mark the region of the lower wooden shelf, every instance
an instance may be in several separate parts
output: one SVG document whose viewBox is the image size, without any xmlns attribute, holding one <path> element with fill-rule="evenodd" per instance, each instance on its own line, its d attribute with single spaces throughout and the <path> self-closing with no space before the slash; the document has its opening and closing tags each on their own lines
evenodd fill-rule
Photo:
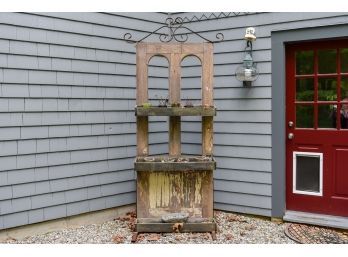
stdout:
<svg viewBox="0 0 348 257">
<path fill-rule="evenodd" d="M 214 222 L 208 222 L 204 223 L 137 223 L 136 226 L 136 231 L 138 232 L 149 233 L 162 233 L 181 232 L 185 233 L 186 232 L 215 232 L 216 230 L 216 223 Z"/>
<path fill-rule="evenodd" d="M 177 157 L 161 156 L 148 156 L 144 157 L 137 157 L 134 163 L 134 167 L 136 171 L 199 171 L 216 170 L 216 163 L 213 157 L 197 156 L 181 156 Z"/>
</svg>

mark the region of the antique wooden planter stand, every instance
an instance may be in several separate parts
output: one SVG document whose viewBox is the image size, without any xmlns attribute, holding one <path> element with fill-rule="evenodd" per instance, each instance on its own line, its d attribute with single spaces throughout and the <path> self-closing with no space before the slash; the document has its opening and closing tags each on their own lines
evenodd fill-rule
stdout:
<svg viewBox="0 0 348 257">
<path fill-rule="evenodd" d="M 213 47 L 211 43 L 190 44 L 186 43 L 137 43 L 137 92 L 135 113 L 137 121 L 137 155 L 134 166 L 137 173 L 137 217 L 136 232 L 210 232 L 215 237 L 216 226 L 213 215 L 213 171 L 216 165 L 213 156 L 213 116 L 217 115 L 213 103 Z M 176 103 L 175 107 L 157 107 L 147 106 L 148 98 L 148 62 L 154 56 L 163 56 L 169 61 L 169 104 Z M 188 107 L 176 106 L 181 100 L 180 96 L 181 62 L 186 56 L 195 56 L 200 59 L 202 66 L 202 102 L 200 106 Z M 181 116 L 202 116 L 202 156 L 181 156 Z M 169 116 L 169 156 L 149 156 L 148 141 L 148 116 Z M 184 221 L 165 223 L 162 218 L 172 214 L 181 214 L 190 216 Z M 136 233 L 132 240 L 136 240 Z"/>
</svg>

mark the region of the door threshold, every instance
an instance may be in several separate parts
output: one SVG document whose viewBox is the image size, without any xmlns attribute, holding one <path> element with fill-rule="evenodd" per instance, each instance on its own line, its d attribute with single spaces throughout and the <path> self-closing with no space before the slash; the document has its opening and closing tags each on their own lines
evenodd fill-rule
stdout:
<svg viewBox="0 0 348 257">
<path fill-rule="evenodd" d="M 286 211 L 283 220 L 286 221 L 292 222 L 309 224 L 322 226 L 335 228 L 344 229 L 348 229 L 348 217 L 333 216 L 314 213 L 310 213 L 294 211 Z"/>
</svg>

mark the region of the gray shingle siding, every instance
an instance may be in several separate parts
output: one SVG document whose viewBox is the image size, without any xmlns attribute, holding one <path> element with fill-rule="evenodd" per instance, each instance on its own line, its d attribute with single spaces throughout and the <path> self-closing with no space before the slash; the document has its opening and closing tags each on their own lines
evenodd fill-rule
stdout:
<svg viewBox="0 0 348 257">
<path fill-rule="evenodd" d="M 136 36 L 144 35 L 158 27 L 166 16 L 160 13 L 124 13 L 120 14 L 110 13 L 0 13 L 0 190 L 0 229 L 13 227 L 134 203 L 135 199 L 135 175 L 133 169 L 133 159 L 135 155 L 135 121 L 133 112 L 135 101 L 135 47 L 121 40 L 124 33 L 131 32 Z"/>
</svg>

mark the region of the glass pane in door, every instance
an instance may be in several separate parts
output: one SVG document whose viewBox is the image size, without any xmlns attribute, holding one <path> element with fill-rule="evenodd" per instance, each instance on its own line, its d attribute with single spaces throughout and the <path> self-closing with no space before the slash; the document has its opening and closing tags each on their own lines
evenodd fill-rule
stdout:
<svg viewBox="0 0 348 257">
<path fill-rule="evenodd" d="M 296 73 L 297 75 L 312 74 L 314 73 L 314 51 L 298 51 L 300 52 L 296 52 Z"/>
<path fill-rule="evenodd" d="M 313 105 L 302 105 L 298 104 L 297 106 L 296 104 L 296 127 L 299 128 L 311 128 L 315 127 L 313 125 L 314 110 Z"/>
<path fill-rule="evenodd" d="M 336 49 L 325 49 L 323 50 L 318 50 L 318 73 L 321 74 L 325 74 L 336 73 Z"/>
<path fill-rule="evenodd" d="M 343 100 L 347 99 L 345 100 L 348 101 L 348 77 L 342 77 L 341 82 L 341 99 Z"/>
<path fill-rule="evenodd" d="M 335 78 L 319 78 L 318 81 L 318 100 L 321 101 L 336 101 L 337 99 L 337 79 Z"/>
<path fill-rule="evenodd" d="M 337 106 L 335 105 L 319 105 L 318 108 L 318 127 L 321 128 L 335 128 L 337 127 L 336 120 Z"/>
<path fill-rule="evenodd" d="M 341 73 L 348 73 L 348 48 L 342 48 L 344 49 L 340 49 L 341 65 Z"/>
<path fill-rule="evenodd" d="M 314 79 L 312 78 L 307 78 L 305 79 L 297 79 L 296 84 L 296 101 L 314 101 Z"/>
<path fill-rule="evenodd" d="M 341 82 L 341 102 L 340 115 L 341 129 L 348 129 L 348 77 L 342 77 Z"/>
</svg>

